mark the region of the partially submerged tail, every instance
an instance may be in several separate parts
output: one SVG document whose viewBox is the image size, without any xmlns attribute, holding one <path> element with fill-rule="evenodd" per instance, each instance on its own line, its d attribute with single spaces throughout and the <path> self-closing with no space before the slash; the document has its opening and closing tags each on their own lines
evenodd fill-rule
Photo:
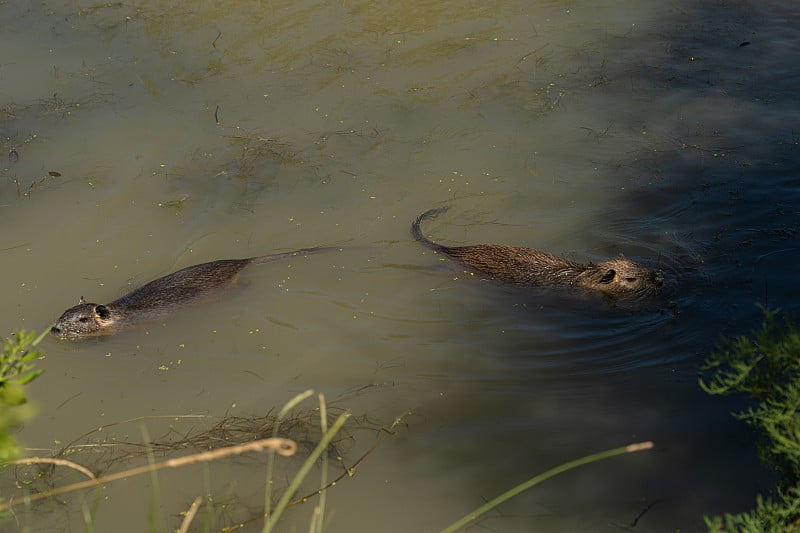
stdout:
<svg viewBox="0 0 800 533">
<path fill-rule="evenodd" d="M 323 251 L 338 250 L 338 247 L 313 247 L 309 248 L 303 248 L 289 252 L 260 256 L 252 258 L 252 264 L 260 264 L 272 262 L 278 260 L 304 255 L 308 255 L 312 253 Z"/>
<path fill-rule="evenodd" d="M 443 251 L 445 247 L 436 243 L 424 236 L 421 230 L 420 226 L 423 221 L 428 219 L 437 217 L 440 214 L 447 211 L 450 207 L 446 206 L 444 207 L 434 208 L 427 211 L 420 215 L 412 224 L 411 229 L 411 233 L 414 238 L 428 247 L 437 251 Z"/>
</svg>

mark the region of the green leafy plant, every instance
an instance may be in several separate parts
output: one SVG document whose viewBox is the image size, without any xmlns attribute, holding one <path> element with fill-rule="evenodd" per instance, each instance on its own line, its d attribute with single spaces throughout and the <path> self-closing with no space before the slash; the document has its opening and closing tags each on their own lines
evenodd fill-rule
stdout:
<svg viewBox="0 0 800 533">
<path fill-rule="evenodd" d="M 710 395 L 748 394 L 756 404 L 733 415 L 759 430 L 761 437 L 759 452 L 763 460 L 774 467 L 780 475 L 775 498 L 758 497 L 755 509 L 741 514 L 705 519 L 711 531 L 800 531 L 800 327 L 778 311 L 764 310 L 764 319 L 761 326 L 749 335 L 726 340 L 713 352 L 702 368 L 709 375 L 700 379 L 700 387 Z"/>
<path fill-rule="evenodd" d="M 31 410 L 22 408 L 28 402 L 23 387 L 39 376 L 44 371 L 35 369 L 34 360 L 40 357 L 41 353 L 34 349 L 47 334 L 47 330 L 37 337 L 34 332 L 27 332 L 20 330 L 2 341 L 2 355 L 0 355 L 0 461 L 7 461 L 19 456 L 19 450 L 12 434 L 13 430 L 22 422 L 31 416 Z"/>
</svg>

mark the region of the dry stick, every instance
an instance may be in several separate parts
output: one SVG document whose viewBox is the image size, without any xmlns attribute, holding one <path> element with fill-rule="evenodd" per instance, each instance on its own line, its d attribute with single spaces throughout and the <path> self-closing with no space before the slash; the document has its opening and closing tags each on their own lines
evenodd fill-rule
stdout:
<svg viewBox="0 0 800 533">
<path fill-rule="evenodd" d="M 293 440 L 282 438 L 268 438 L 247 443 L 169 460 L 151 465 L 147 465 L 112 474 L 98 478 L 68 485 L 45 492 L 6 502 L 0 503 L 0 511 L 9 509 L 22 501 L 30 502 L 61 494 L 70 492 L 84 488 L 101 485 L 116 480 L 166 468 L 176 468 L 200 462 L 206 462 L 253 451 L 261 451 L 265 449 L 271 449 L 280 455 L 287 457 L 293 455 L 297 449 L 297 445 Z"/>
<path fill-rule="evenodd" d="M 186 514 L 179 530 L 179 533 L 188 533 L 188 531 L 192 521 L 196 514 L 203 499 L 199 496 L 195 498 Z"/>
<path fill-rule="evenodd" d="M 96 480 L 96 476 L 86 468 L 74 462 L 62 459 L 52 458 L 30 457 L 31 458 L 22 459 L 9 462 L 8 464 L 26 465 L 37 464 L 50 464 L 69 467 L 82 473 L 92 480 Z"/>
<path fill-rule="evenodd" d="M 323 451 L 325 451 L 333 438 L 338 432 L 350 416 L 350 413 L 343 413 L 337 419 L 331 427 L 329 431 L 322 436 L 322 439 L 302 465 L 279 500 L 273 512 L 268 516 L 267 521 L 263 529 L 264 533 L 268 533 L 273 530 L 282 513 L 286 508 L 291 498 L 297 491 L 299 486 L 308 474 Z"/>
<path fill-rule="evenodd" d="M 357 469 L 364 460 L 377 448 L 380 443 L 377 443 L 357 459 L 351 467 L 345 469 L 345 471 L 336 478 L 320 489 L 297 498 L 289 502 L 286 506 L 288 508 L 305 502 L 311 498 L 333 487 L 340 481 L 346 477 L 354 477 Z M 264 519 L 267 515 L 263 513 L 233 525 L 222 529 L 220 533 L 230 533 L 257 521 Z"/>
<path fill-rule="evenodd" d="M 344 472 L 319 490 L 305 495 L 289 502 L 286 507 L 290 507 L 302 503 L 316 495 L 320 494 L 324 491 L 334 486 L 340 481 L 346 477 L 354 477 L 357 469 L 361 464 L 371 453 L 375 451 L 383 441 L 379 440 L 355 461 L 352 466 L 346 468 Z M 397 417 L 389 428 L 381 428 L 381 431 L 393 436 L 396 434 L 391 430 L 401 422 L 402 417 Z"/>
<path fill-rule="evenodd" d="M 352 466 L 348 468 L 336 478 L 318 490 L 295 499 L 289 502 L 286 507 L 290 507 L 302 503 L 315 496 L 320 494 L 336 485 L 340 481 L 346 477 L 354 477 L 357 469 L 360 465 L 371 453 L 375 451 L 380 443 L 376 443 L 360 457 L 355 462 Z"/>
<path fill-rule="evenodd" d="M 336 478 L 320 489 L 297 498 L 289 502 L 286 506 L 288 508 L 305 502 L 309 499 L 333 487 L 340 481 L 346 477 L 354 477 L 359 466 L 365 461 L 368 456 L 378 448 L 382 441 L 378 441 L 355 461 L 352 465 Z M 260 515 L 252 517 L 237 524 L 222 529 L 220 533 L 230 533 L 245 526 L 262 519 L 270 514 L 266 511 Z M 400 423 L 402 417 L 398 417 L 393 423 L 390 428 L 383 428 L 380 430 L 393 436 L 395 434 L 390 430 Z"/>
<path fill-rule="evenodd" d="M 659 500 L 655 500 L 646 506 L 633 520 L 628 527 L 632 528 L 636 527 L 640 519 L 655 505 L 661 501 Z"/>
</svg>

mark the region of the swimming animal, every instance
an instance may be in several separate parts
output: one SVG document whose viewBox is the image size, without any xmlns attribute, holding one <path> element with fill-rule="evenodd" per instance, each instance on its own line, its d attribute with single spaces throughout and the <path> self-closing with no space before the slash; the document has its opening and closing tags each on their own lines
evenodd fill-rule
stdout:
<svg viewBox="0 0 800 533">
<path fill-rule="evenodd" d="M 649 294 L 657 291 L 662 285 L 661 276 L 643 266 L 622 256 L 599 263 L 580 264 L 545 252 L 530 248 L 492 244 L 482 244 L 452 247 L 438 244 L 425 236 L 420 227 L 423 221 L 433 218 L 446 211 L 448 206 L 429 210 L 422 214 L 412 223 L 411 232 L 415 239 L 432 249 L 460 263 L 497 281 L 525 287 L 542 286 L 570 286 L 593 290 L 612 297 L 624 297 Z"/>
<path fill-rule="evenodd" d="M 235 284 L 241 271 L 250 265 L 267 263 L 303 254 L 307 254 L 331 248 L 316 247 L 301 249 L 291 252 L 240 259 L 219 260 L 191 266 L 150 282 L 112 302 L 107 304 L 86 303 L 82 296 L 79 304 L 66 310 L 51 329 L 51 334 L 64 339 L 76 339 L 94 336 L 110 335 L 135 323 L 164 316 L 177 308 Z"/>
</svg>

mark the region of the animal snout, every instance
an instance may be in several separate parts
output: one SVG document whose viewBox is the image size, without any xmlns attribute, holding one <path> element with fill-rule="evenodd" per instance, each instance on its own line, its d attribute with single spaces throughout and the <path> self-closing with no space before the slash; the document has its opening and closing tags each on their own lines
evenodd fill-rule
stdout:
<svg viewBox="0 0 800 533">
<path fill-rule="evenodd" d="M 53 326 L 50 331 L 52 335 L 53 334 L 59 336 L 61 335 L 61 329 L 55 326 Z"/>
</svg>

